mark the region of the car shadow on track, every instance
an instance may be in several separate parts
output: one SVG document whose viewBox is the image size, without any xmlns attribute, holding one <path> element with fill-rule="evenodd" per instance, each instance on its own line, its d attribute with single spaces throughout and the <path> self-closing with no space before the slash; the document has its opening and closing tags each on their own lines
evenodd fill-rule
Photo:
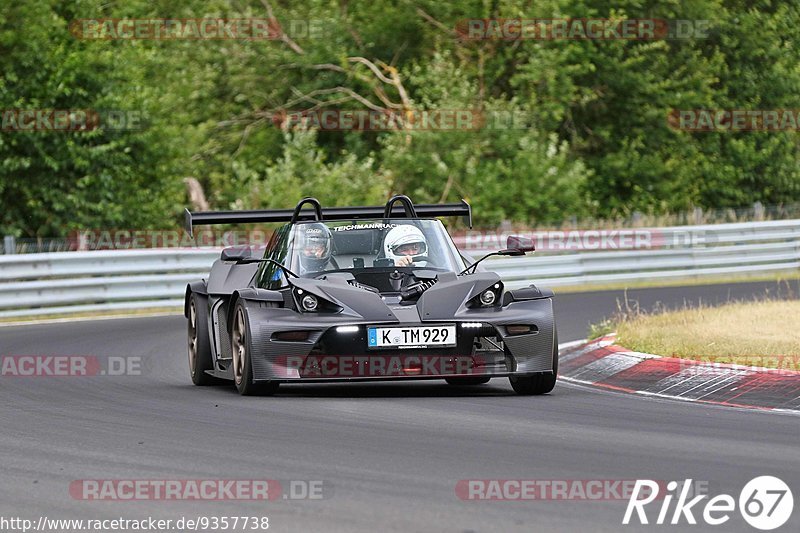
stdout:
<svg viewBox="0 0 800 533">
<path fill-rule="evenodd" d="M 430 382 L 419 381 L 406 383 L 391 382 L 369 383 L 360 382 L 356 383 L 322 383 L 282 384 L 278 390 L 272 398 L 300 398 L 304 397 L 313 398 L 407 398 L 434 397 L 502 397 L 516 396 L 505 378 L 497 378 L 497 386 L 490 383 L 478 385 L 451 385 L 434 381 Z M 201 387 L 206 390 L 239 395 L 232 383 Z M 190 385 L 185 388 L 197 390 L 199 389 Z"/>
<path fill-rule="evenodd" d="M 489 384 L 456 386 L 436 382 L 394 383 L 390 382 L 374 383 L 334 383 L 282 384 L 280 388 L 274 397 L 311 398 L 409 398 L 432 397 L 485 397 L 489 396 L 504 397 L 517 395 L 508 387 L 500 387 L 501 383 L 508 384 L 507 380 L 499 379 L 498 385 Z"/>
</svg>

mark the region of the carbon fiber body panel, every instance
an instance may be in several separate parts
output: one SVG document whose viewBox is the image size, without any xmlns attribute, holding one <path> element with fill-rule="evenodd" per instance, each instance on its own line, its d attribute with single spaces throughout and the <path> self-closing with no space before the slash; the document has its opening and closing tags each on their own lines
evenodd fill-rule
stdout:
<svg viewBox="0 0 800 533">
<path fill-rule="evenodd" d="M 257 263 L 249 264 L 238 264 L 217 260 L 213 265 L 209 276 L 207 289 L 209 294 L 221 295 L 222 294 L 229 295 L 235 290 L 249 287 L 254 277 L 259 265 Z"/>
<path fill-rule="evenodd" d="M 551 298 L 514 302 L 499 310 L 471 310 L 466 318 L 407 321 L 399 319 L 398 315 L 412 320 L 418 314 L 417 307 L 411 306 L 392 312 L 393 320 L 375 320 L 357 319 L 341 314 L 301 314 L 289 309 L 268 307 L 261 302 L 246 302 L 250 324 L 253 352 L 252 362 L 254 379 L 258 381 L 268 380 L 295 381 L 303 379 L 300 373 L 292 370 L 304 364 L 309 357 L 358 358 L 373 358 L 399 356 L 441 357 L 447 359 L 471 357 L 474 365 L 481 365 L 482 375 L 504 376 L 552 371 L 553 363 L 555 325 Z M 371 350 L 367 347 L 366 330 L 368 326 L 394 325 L 409 326 L 456 323 L 458 335 L 457 346 L 444 348 L 430 348 Z M 493 327 L 493 339 L 501 341 L 505 344 L 506 352 L 482 349 L 475 346 L 477 340 L 486 335 L 485 330 L 489 326 Z M 309 333 L 306 341 L 276 341 L 275 333 L 301 330 Z M 509 336 L 505 325 L 532 325 L 533 333 Z M 345 333 L 336 332 L 336 326 L 358 326 L 356 331 Z M 485 325 L 480 331 L 463 325 L 478 322 Z M 410 379 L 433 376 L 395 376 L 399 379 Z M 327 380 L 348 380 L 353 378 L 337 376 Z"/>
</svg>

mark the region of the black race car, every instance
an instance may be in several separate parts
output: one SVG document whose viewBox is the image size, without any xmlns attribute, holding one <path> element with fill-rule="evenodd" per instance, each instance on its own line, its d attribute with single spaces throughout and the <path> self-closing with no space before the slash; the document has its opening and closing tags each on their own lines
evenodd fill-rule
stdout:
<svg viewBox="0 0 800 533">
<path fill-rule="evenodd" d="M 437 216 L 463 216 L 471 228 L 471 211 L 468 203 L 414 206 L 407 196 L 394 196 L 385 206 L 323 208 L 315 198 L 303 198 L 293 210 L 186 213 L 187 230 L 191 233 L 194 225 L 285 222 L 272 236 L 263 254 L 255 254 L 251 247 L 224 249 L 207 278 L 187 285 L 184 310 L 188 321 L 189 359 L 192 381 L 199 386 L 232 379 L 241 395 L 273 394 L 281 383 L 418 379 L 444 379 L 452 385 L 479 385 L 494 377 L 507 377 L 518 394 L 543 394 L 552 390 L 557 379 L 558 345 L 551 291 L 532 286 L 507 291 L 497 273 L 483 271 L 479 262 L 461 255 Z M 520 256 L 534 249 L 529 240 L 509 236 L 506 249 L 488 255 Z"/>
</svg>

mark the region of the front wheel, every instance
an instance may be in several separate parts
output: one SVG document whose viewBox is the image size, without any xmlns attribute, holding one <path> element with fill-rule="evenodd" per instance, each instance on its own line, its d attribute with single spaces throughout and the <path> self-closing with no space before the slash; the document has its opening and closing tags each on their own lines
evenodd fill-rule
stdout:
<svg viewBox="0 0 800 533">
<path fill-rule="evenodd" d="M 539 395 L 548 393 L 552 391 L 557 381 L 558 363 L 558 337 L 556 331 L 554 338 L 552 373 L 531 375 L 527 376 L 510 376 L 509 379 L 511 386 L 516 393 L 522 395 Z"/>
<path fill-rule="evenodd" d="M 247 311 L 241 299 L 236 305 L 233 327 L 231 338 L 232 342 L 232 352 L 233 360 L 232 365 L 235 385 L 239 393 L 244 396 L 255 395 L 272 395 L 277 391 L 279 383 L 273 381 L 254 383 L 252 368 L 252 345 Z"/>
</svg>

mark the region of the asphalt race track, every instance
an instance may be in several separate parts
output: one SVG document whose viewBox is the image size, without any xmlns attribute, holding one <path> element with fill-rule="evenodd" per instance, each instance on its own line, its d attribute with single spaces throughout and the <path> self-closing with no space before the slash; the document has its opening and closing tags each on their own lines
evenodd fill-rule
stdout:
<svg viewBox="0 0 800 533">
<path fill-rule="evenodd" d="M 142 369 L 132 375 L 81 377 L 0 377 L 0 516 L 30 518 L 146 518 L 169 519 L 232 516 L 269 516 L 270 531 L 755 531 L 735 509 L 725 525 L 713 527 L 702 523 L 702 501 L 693 511 L 701 525 L 653 526 L 661 503 L 647 507 L 651 525 L 621 525 L 627 501 L 465 501 L 456 496 L 456 483 L 469 479 L 622 480 L 699 480 L 713 494 L 730 494 L 737 500 L 744 483 L 757 476 L 774 474 L 794 490 L 795 509 L 790 521 L 778 531 L 800 531 L 800 416 L 751 411 L 632 396 L 561 383 L 545 397 L 516 397 L 505 378 L 477 387 L 452 388 L 441 382 L 287 386 L 272 398 L 242 398 L 230 387 L 193 387 L 187 371 L 185 319 L 176 317 L 103 320 L 0 328 L 0 355 L 79 355 L 141 357 Z M 86 479 L 223 479 L 276 479 L 285 489 L 291 481 L 322 481 L 323 499 L 259 501 L 86 501 L 70 493 L 70 483 Z M 584 337 L 587 324 L 613 312 L 621 292 L 559 295 L 556 309 L 561 343 Z M 628 296 L 645 307 L 758 296 L 774 283 L 747 284 L 629 291 Z"/>
</svg>

